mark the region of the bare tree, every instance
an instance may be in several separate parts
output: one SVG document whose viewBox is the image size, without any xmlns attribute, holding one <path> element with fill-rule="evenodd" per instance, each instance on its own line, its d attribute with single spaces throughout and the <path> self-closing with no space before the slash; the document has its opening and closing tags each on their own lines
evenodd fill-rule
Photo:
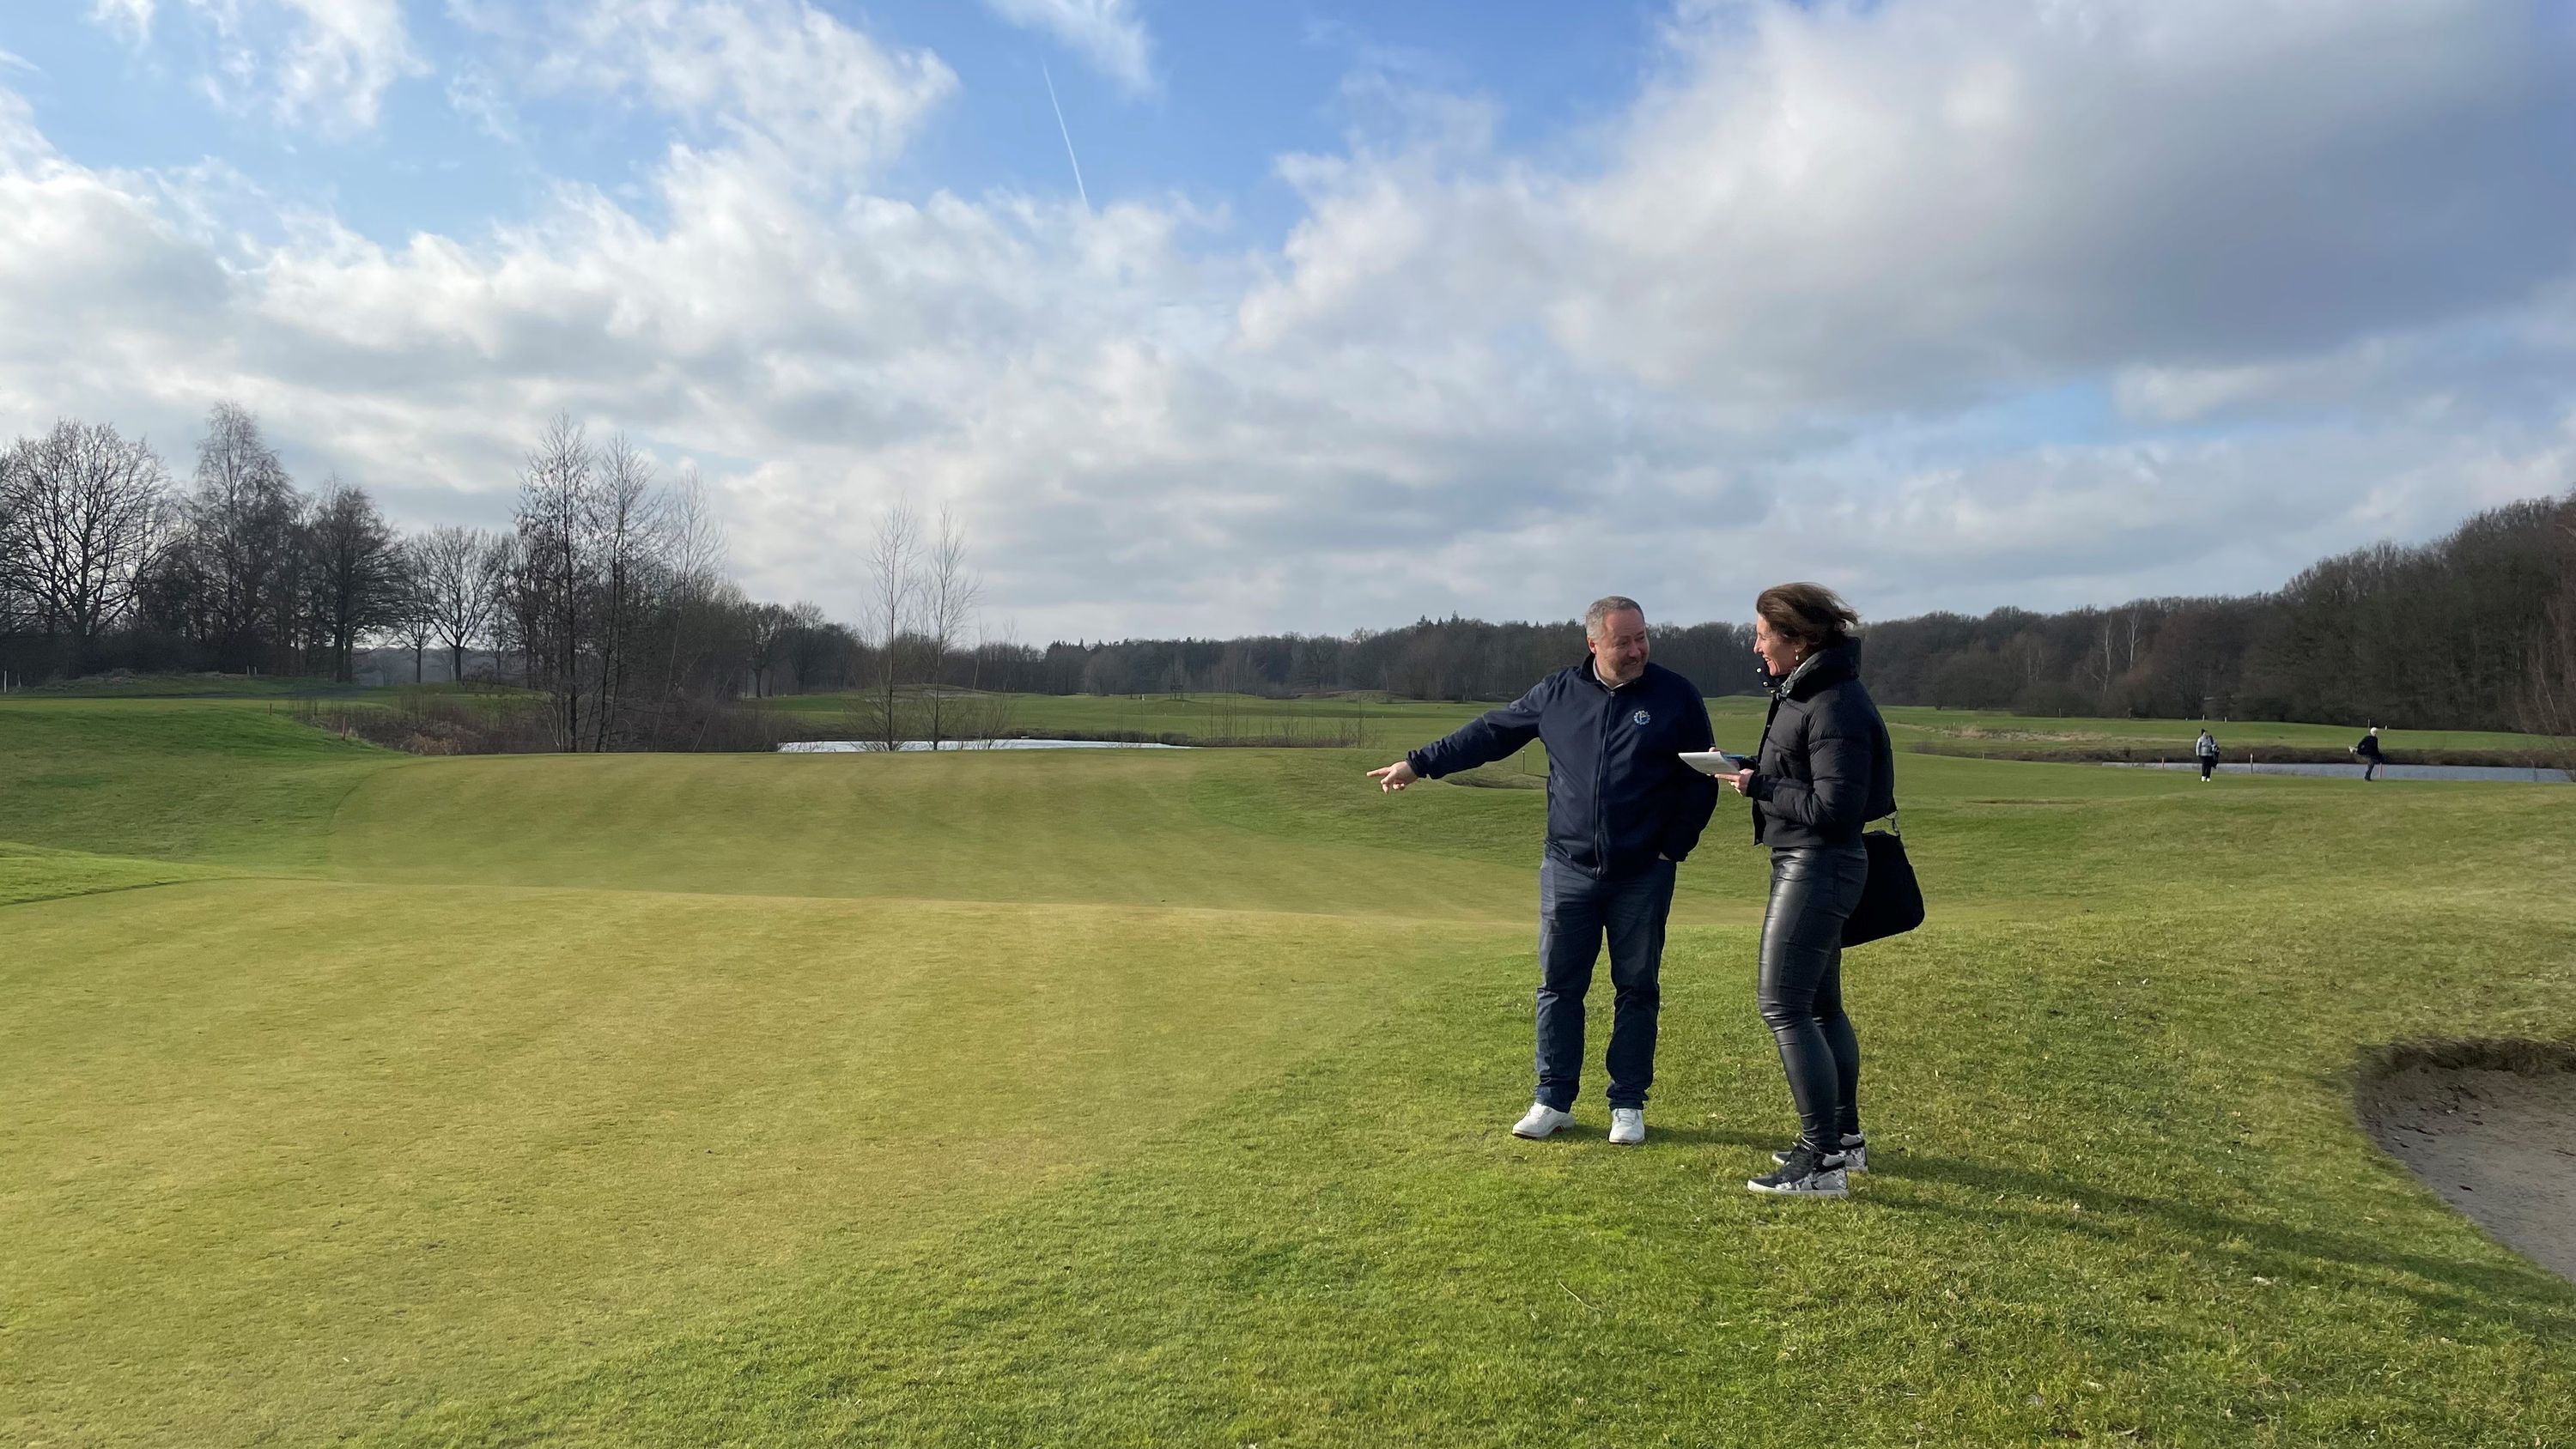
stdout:
<svg viewBox="0 0 2576 1449">
<path fill-rule="evenodd" d="M 13 540 L 11 572 L 29 601 L 40 631 L 69 636 L 75 673 L 99 637 L 124 620 L 163 545 L 168 514 L 169 480 L 161 460 L 142 439 L 124 440 L 111 425 L 87 425 L 65 419 L 46 436 L 14 448 L 15 462 L 7 471 L 5 511 Z"/>
<path fill-rule="evenodd" d="M 415 538 L 412 551 L 420 596 L 433 635 L 451 655 L 451 678 L 461 682 L 465 676 L 464 655 L 492 633 L 504 578 L 504 540 L 479 530 L 443 525 Z"/>
<path fill-rule="evenodd" d="M 190 570 L 203 594 L 195 606 L 203 636 L 213 646 L 219 668 L 278 662 L 291 649 L 302 501 L 254 416 L 237 404 L 221 401 L 211 411 L 198 451 L 194 491 L 186 506 Z"/>
<path fill-rule="evenodd" d="M 414 657 L 414 684 L 425 683 L 425 652 L 436 635 L 436 611 L 428 586 L 422 538 L 414 537 L 398 542 L 398 601 L 392 628 L 397 637 L 409 647 Z"/>
<path fill-rule="evenodd" d="M 2548 751 L 2561 766 L 2576 771 L 2576 493 L 2559 506 L 2554 528 L 2556 586 L 2545 607 L 2543 628 L 2530 646 L 2526 681 L 2518 714 L 2521 729 L 2549 739 Z"/>
<path fill-rule="evenodd" d="M 918 588 L 923 648 L 926 659 L 926 711 L 931 748 L 937 751 L 943 738 L 946 665 L 968 638 L 982 595 L 982 580 L 966 567 L 966 535 L 953 510 L 943 505 L 923 563 Z"/>
<path fill-rule="evenodd" d="M 747 619 L 750 675 L 753 697 L 766 698 L 773 690 L 773 676 L 789 631 L 794 620 L 790 610 L 777 604 L 762 604 L 752 608 Z"/>
<path fill-rule="evenodd" d="M 532 685 L 549 695 L 549 717 L 558 750 L 579 751 L 586 740 L 588 690 L 586 650 L 592 640 L 599 569 L 592 538 L 597 486 L 597 464 L 582 427 L 566 414 L 557 414 L 524 464 L 516 522 L 519 570 L 517 607 Z"/>
<path fill-rule="evenodd" d="M 739 683 L 719 680 L 716 660 L 734 635 L 743 605 L 738 589 L 726 579 L 727 545 L 726 533 L 694 465 L 685 466 L 668 497 L 666 539 L 667 590 L 663 625 L 665 691 L 674 696 L 693 685 L 725 698 Z"/>
<path fill-rule="evenodd" d="M 902 738 L 899 703 L 903 654 L 917 614 L 919 592 L 916 574 L 921 548 L 919 519 L 907 500 L 897 498 L 880 517 L 865 556 L 869 591 L 869 612 L 864 624 L 877 651 L 878 675 L 863 720 L 867 737 L 887 750 L 896 749 Z"/>
<path fill-rule="evenodd" d="M 512 674 L 520 685 L 533 688 L 539 672 L 535 655 L 543 632 L 537 616 L 538 598 L 527 560 L 526 549 L 516 529 L 497 535 L 490 560 L 496 584 L 490 637 L 496 654 L 496 676 L 501 656 L 516 659 Z"/>
<path fill-rule="evenodd" d="M 18 487 L 31 445 L 23 440 L 0 450 L 0 635 L 33 631 L 35 625 L 33 547 L 25 529 Z"/>
<path fill-rule="evenodd" d="M 593 749 L 608 750 L 627 698 L 627 688 L 635 663 L 632 655 L 643 628 L 649 595 L 663 580 L 672 522 L 670 504 L 652 485 L 653 465 L 620 434 L 612 436 L 599 452 L 590 523 L 600 590 L 596 614 L 598 701 L 593 713 Z"/>
<path fill-rule="evenodd" d="M 398 622 L 402 596 L 401 556 L 394 535 L 364 490 L 341 485 L 335 477 L 326 484 L 307 527 L 309 579 L 319 640 L 329 652 L 334 680 L 345 684 L 353 680 L 353 652 L 358 639 Z"/>
</svg>

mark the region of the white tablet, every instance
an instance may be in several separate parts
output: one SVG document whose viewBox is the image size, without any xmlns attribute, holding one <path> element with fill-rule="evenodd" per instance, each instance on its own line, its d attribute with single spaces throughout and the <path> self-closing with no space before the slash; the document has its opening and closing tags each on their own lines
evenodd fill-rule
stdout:
<svg viewBox="0 0 2576 1449">
<path fill-rule="evenodd" d="M 1731 775 L 1753 767 L 1754 762 L 1750 757 L 1715 750 L 1700 752 L 1681 752 L 1678 757 L 1696 771 L 1710 776 Z"/>
</svg>

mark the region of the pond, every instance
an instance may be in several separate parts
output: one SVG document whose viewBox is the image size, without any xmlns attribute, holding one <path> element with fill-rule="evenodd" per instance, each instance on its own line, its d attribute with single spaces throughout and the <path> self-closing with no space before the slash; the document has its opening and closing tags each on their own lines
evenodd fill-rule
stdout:
<svg viewBox="0 0 2576 1449">
<path fill-rule="evenodd" d="M 1173 749 L 1187 748 L 1159 743 L 1139 742 L 1009 738 L 941 741 L 936 747 L 941 750 Z M 779 753 L 845 753 L 882 751 L 884 745 L 873 742 L 848 741 L 800 741 L 779 745 Z M 906 752 L 926 752 L 935 748 L 930 741 L 908 740 L 898 743 L 898 750 Z"/>
<path fill-rule="evenodd" d="M 2514 767 L 2386 764 L 2379 767 L 2378 779 L 2473 781 L 2508 783 L 2572 783 L 2566 770 L 2537 767 Z M 2295 775 L 2362 779 L 2364 766 L 2319 763 L 2221 764 L 2218 768 L 2220 774 Z M 2114 762 L 2113 767 L 2197 772 L 2198 765 L 2193 762 Z"/>
</svg>

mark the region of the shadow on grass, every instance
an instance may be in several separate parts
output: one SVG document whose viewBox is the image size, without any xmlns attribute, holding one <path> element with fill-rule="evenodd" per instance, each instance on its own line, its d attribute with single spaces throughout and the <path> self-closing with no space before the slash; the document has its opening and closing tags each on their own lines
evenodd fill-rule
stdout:
<svg viewBox="0 0 2576 1449">
<path fill-rule="evenodd" d="M 1916 1194 L 1877 1193 L 1862 1200 L 1890 1211 L 1937 1214 L 2021 1230 L 2050 1229 L 2108 1242 L 2128 1238 L 2118 1219 L 2154 1220 L 2195 1240 L 2193 1249 L 2271 1276 L 2286 1276 L 2297 1267 L 2373 1271 L 2372 1284 L 2401 1294 L 2428 1308 L 2488 1321 L 2504 1316 L 2532 1328 L 2522 1312 L 2498 1313 L 2500 1299 L 2535 1310 L 2563 1324 L 2576 1306 L 2576 1291 L 2535 1265 L 2517 1268 L 2400 1251 L 2366 1238 L 2242 1216 L 2185 1200 L 2121 1191 L 2093 1183 L 1982 1161 L 1880 1148 L 1872 1161 L 1872 1179 L 1884 1184 L 1938 1184 L 1996 1200 L 1978 1205 Z M 1794 1122 L 1771 1134 L 1698 1124 L 1654 1129 L 1666 1142 L 1744 1148 L 1755 1163 L 1796 1137 Z M 2009 1199 L 2082 1204 L 2083 1214 L 2009 1206 Z M 2397 1282 L 2393 1274 L 2410 1275 L 2421 1283 Z"/>
<path fill-rule="evenodd" d="M 1929 1197 L 1889 1195 L 1881 1200 L 1891 1210 L 1967 1217 L 2026 1229 L 2044 1227 L 2106 1240 L 2121 1237 L 2115 1218 L 2155 1219 L 2195 1240 L 2195 1250 L 2280 1277 L 2298 1268 L 2365 1270 L 2374 1286 L 2403 1295 L 2427 1308 L 2481 1320 L 2508 1318 L 2535 1328 L 2518 1309 L 2532 1309 L 2562 1325 L 2576 1304 L 2576 1293 L 2535 1267 L 2516 1268 L 2401 1251 L 2371 1239 L 2232 1214 L 2198 1203 L 2119 1191 L 2077 1180 L 1960 1158 L 1907 1153 L 1874 1160 L 1875 1175 L 1891 1182 L 1937 1183 L 1998 1198 L 2042 1199 L 2083 1204 L 2085 1217 L 2074 1220 L 2055 1210 L 2037 1211 L 1992 1203 L 1973 1206 Z"/>
</svg>

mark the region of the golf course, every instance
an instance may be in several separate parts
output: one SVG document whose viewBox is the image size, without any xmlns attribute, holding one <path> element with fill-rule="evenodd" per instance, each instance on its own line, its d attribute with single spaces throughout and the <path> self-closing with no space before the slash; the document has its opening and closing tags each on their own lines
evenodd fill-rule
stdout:
<svg viewBox="0 0 2576 1449">
<path fill-rule="evenodd" d="M 1765 1200 L 1742 1190 L 1797 1127 L 1751 984 L 1766 865 L 1732 799 L 1680 874 L 1647 1143 L 1610 1148 L 1598 1074 L 1607 974 L 1576 1131 L 1535 1143 L 1505 1132 L 1528 1102 L 1541 790 L 1437 782 L 1383 797 L 1361 772 L 1471 716 L 1474 706 L 1373 706 L 1336 748 L 416 758 L 308 726 L 265 700 L 0 698 L 0 1442 L 12 1445 L 864 1445 L 2565 1444 L 2576 1442 L 2576 1286 L 2493 1241 L 2372 1142 L 2353 1103 L 2392 1043 L 2576 1038 L 2576 787 L 2235 777 L 1900 752 L 1897 789 L 1930 920 L 1847 958 L 1873 1169 L 1841 1203 Z M 1753 746 L 1756 705 L 1717 701 L 1720 745 Z"/>
</svg>

